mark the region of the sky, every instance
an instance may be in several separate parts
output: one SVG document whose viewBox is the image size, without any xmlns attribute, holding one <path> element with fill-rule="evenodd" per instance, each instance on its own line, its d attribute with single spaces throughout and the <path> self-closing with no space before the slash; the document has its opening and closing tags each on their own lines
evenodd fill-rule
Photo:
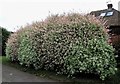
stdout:
<svg viewBox="0 0 120 84">
<path fill-rule="evenodd" d="M 18 30 L 21 26 L 25 26 L 27 24 L 31 24 L 32 22 L 44 20 L 46 17 L 52 14 L 59 14 L 73 12 L 85 13 L 85 14 L 90 12 L 92 11 L 106 9 L 107 7 L 107 6 L 106 2 L 110 0 L 0 0 L 0 26 L 5 28 L 9 31 L 14 31 Z M 111 0 L 111 4 L 112 3 L 114 8 L 118 10 L 118 3 L 120 0 Z"/>
</svg>

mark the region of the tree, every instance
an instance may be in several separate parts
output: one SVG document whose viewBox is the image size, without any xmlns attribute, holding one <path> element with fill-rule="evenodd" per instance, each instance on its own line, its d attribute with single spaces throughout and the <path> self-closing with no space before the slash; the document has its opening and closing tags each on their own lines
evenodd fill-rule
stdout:
<svg viewBox="0 0 120 84">
<path fill-rule="evenodd" d="M 6 54 L 5 55 L 6 42 L 10 34 L 11 33 L 4 28 L 0 26 L 0 55 L 5 56 Z"/>
</svg>

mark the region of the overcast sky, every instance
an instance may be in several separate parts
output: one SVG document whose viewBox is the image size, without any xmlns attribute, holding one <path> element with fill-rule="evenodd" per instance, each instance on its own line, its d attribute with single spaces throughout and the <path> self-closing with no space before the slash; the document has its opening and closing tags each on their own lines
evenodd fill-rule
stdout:
<svg viewBox="0 0 120 84">
<path fill-rule="evenodd" d="M 1 26 L 5 28 L 10 31 L 16 31 L 20 26 L 24 26 L 28 23 L 30 24 L 34 21 L 39 21 L 43 19 L 44 20 L 48 15 L 53 14 L 60 14 L 65 12 L 66 13 L 71 12 L 88 13 L 92 11 L 105 9 L 107 8 L 106 3 L 106 2 L 110 0 L 0 0 L 0 26 Z M 115 9 L 118 9 L 118 3 L 120 0 L 111 0 Z"/>
</svg>

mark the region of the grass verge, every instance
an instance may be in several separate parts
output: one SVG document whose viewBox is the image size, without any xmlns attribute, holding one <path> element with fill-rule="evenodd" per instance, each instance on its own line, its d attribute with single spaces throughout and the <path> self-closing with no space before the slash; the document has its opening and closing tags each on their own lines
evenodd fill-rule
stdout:
<svg viewBox="0 0 120 84">
<path fill-rule="evenodd" d="M 109 78 L 104 81 L 101 81 L 96 75 L 90 74 L 78 74 L 80 75 L 76 78 L 68 78 L 67 76 L 63 75 L 58 75 L 54 72 L 53 71 L 39 70 L 35 70 L 32 68 L 28 68 L 24 66 L 19 65 L 18 63 L 14 63 L 12 62 L 4 56 L 0 56 L 0 63 L 1 61 L 3 65 L 5 65 L 10 66 L 25 72 L 36 75 L 37 76 L 39 76 L 43 78 L 47 78 L 55 80 L 62 82 L 71 82 L 71 84 L 80 84 L 78 83 L 83 84 L 92 84 L 90 83 L 95 84 L 102 84 L 100 83 L 104 84 L 102 83 L 107 84 L 119 84 L 120 82 L 120 66 L 118 66 L 118 70 L 116 74 L 113 76 Z"/>
</svg>

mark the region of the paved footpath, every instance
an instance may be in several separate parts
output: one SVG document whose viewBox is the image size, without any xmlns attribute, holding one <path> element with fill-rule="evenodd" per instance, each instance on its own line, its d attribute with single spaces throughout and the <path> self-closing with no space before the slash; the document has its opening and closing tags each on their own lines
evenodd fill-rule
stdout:
<svg viewBox="0 0 120 84">
<path fill-rule="evenodd" d="M 51 79 L 41 78 L 36 76 L 25 72 L 23 72 L 12 67 L 6 66 L 7 65 L 2 65 L 2 82 L 56 82 L 58 81 L 49 80 Z"/>
</svg>

